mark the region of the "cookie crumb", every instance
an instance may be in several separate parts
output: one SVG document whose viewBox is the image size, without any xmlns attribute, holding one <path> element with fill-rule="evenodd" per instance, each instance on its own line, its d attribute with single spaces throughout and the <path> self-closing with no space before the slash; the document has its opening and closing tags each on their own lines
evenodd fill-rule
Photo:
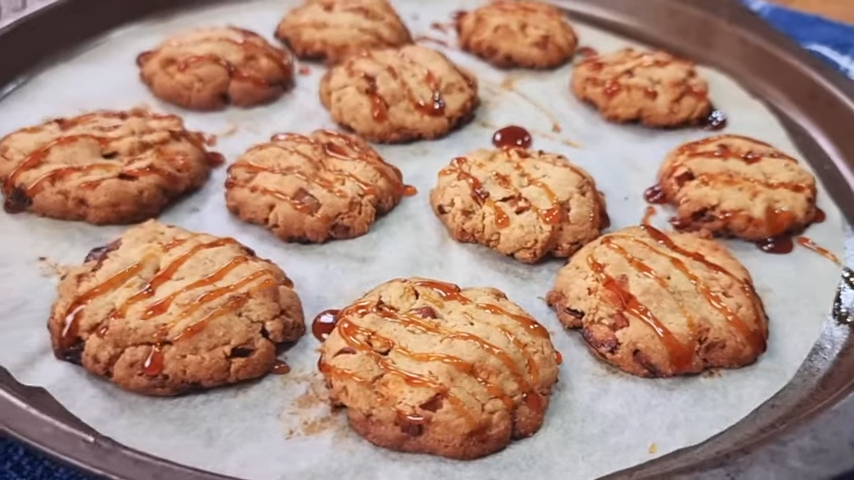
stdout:
<svg viewBox="0 0 854 480">
<path fill-rule="evenodd" d="M 648 449 L 648 452 L 651 454 L 656 454 L 658 451 L 658 447 L 656 443 L 651 443 Z"/>
</svg>

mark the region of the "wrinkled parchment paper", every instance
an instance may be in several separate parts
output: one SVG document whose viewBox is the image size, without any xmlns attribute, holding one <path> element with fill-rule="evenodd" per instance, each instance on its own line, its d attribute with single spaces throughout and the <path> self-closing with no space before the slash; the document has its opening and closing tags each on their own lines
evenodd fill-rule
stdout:
<svg viewBox="0 0 854 480">
<path fill-rule="evenodd" d="M 45 325 L 57 280 L 49 264 L 78 264 L 89 250 L 118 236 L 124 229 L 0 213 L 0 275 L 5 309 L 0 318 L 0 361 L 20 382 L 44 387 L 71 411 L 100 432 L 134 448 L 201 469 L 252 479 L 371 478 L 594 478 L 705 440 L 740 420 L 785 385 L 808 354 L 829 311 L 839 275 L 837 266 L 802 247 L 786 257 L 765 254 L 749 243 L 725 242 L 750 270 L 770 316 L 769 350 L 755 365 L 738 370 L 665 380 L 642 379 L 622 374 L 591 357 L 578 334 L 563 331 L 543 300 L 563 262 L 558 259 L 529 267 L 480 246 L 454 243 L 429 208 L 428 195 L 438 172 L 453 157 L 479 147 L 488 147 L 495 128 L 520 123 L 534 133 L 534 147 L 562 153 L 591 173 L 606 196 L 613 229 L 639 223 L 644 211 L 643 190 L 655 182 L 655 174 L 666 153 L 680 143 L 711 135 L 698 129 L 663 131 L 607 124 L 568 93 L 570 65 L 551 72 L 500 72 L 453 48 L 439 48 L 480 77 L 482 104 L 473 123 L 443 140 L 377 148 L 419 190 L 361 238 L 322 245 L 283 244 L 262 228 L 243 224 L 226 211 L 223 194 L 224 168 L 217 169 L 208 185 L 161 216 L 163 221 L 240 240 L 283 267 L 294 280 L 309 320 L 321 310 L 342 306 L 390 278 L 422 275 L 469 286 L 489 285 L 503 290 L 546 326 L 565 361 L 542 431 L 498 453 L 477 461 L 461 462 L 378 449 L 348 430 L 342 414 L 331 415 L 318 396 L 317 341 L 308 334 L 282 356 L 294 368 L 291 374 L 174 399 L 150 398 L 126 392 L 52 356 Z M 142 106 L 183 115 L 190 128 L 221 135 L 217 147 L 229 160 L 278 131 L 303 132 L 334 125 L 318 101 L 317 86 L 325 67 L 309 64 L 311 74 L 298 76 L 296 90 L 267 107 L 206 114 L 186 112 L 156 101 L 138 80 L 134 57 L 172 33 L 195 25 L 234 24 L 270 37 L 280 16 L 296 1 L 275 0 L 220 4 L 145 21 L 118 30 L 57 61 L 0 102 L 0 134 L 50 118 L 71 115 L 97 108 L 121 109 Z M 771 112 L 726 76 L 703 67 L 716 105 L 731 116 L 726 132 L 755 136 L 798 156 L 795 148 Z M 401 0 L 394 2 L 415 36 L 421 34 L 455 43 L 453 37 L 429 27 L 432 22 L 448 23 L 453 10 L 475 7 L 478 2 Z M 845 227 L 839 211 L 822 189 L 818 203 L 827 213 L 827 222 L 810 227 L 806 235 L 835 253 L 842 254 Z M 577 24 L 581 43 L 605 52 L 630 44 L 625 39 Z M 670 211 L 660 206 L 656 222 L 662 227 Z M 563 130 L 551 134 L 552 116 Z"/>
</svg>

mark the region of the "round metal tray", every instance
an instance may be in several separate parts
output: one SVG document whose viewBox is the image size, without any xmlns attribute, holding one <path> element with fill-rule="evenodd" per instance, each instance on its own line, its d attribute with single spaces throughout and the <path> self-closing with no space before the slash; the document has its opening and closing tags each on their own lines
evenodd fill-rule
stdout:
<svg viewBox="0 0 854 480">
<path fill-rule="evenodd" d="M 854 137 L 849 130 L 854 123 L 854 85 L 743 8 L 736 0 L 566 0 L 553 2 L 567 9 L 576 19 L 663 48 L 724 71 L 773 108 L 848 220 L 854 224 Z M 610 475 L 606 478 L 660 478 L 700 472 L 754 450 L 833 405 L 854 390 L 854 341 L 850 328 L 827 319 L 818 342 L 789 385 L 733 427 L 699 445 L 683 449 L 635 467 Z M 157 478 L 207 480 L 230 478 L 175 464 L 128 448 L 96 432 L 65 409 L 43 389 L 22 385 L 0 366 L 0 427 L 7 433 L 74 465 L 110 478 L 145 479 Z M 60 0 L 0 30 L 0 95 L 14 89 L 30 73 L 56 55 L 114 27 L 153 13 L 218 0 Z"/>
</svg>

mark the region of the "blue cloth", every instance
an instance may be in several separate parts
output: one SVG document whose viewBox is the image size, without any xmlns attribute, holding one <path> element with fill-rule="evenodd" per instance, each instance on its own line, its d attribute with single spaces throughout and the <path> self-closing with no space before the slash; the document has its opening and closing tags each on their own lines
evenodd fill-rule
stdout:
<svg viewBox="0 0 854 480">
<path fill-rule="evenodd" d="M 745 5 L 763 18 L 776 28 L 786 33 L 815 55 L 833 65 L 850 78 L 854 79 L 854 26 L 831 21 L 818 16 L 805 14 L 774 5 L 762 0 L 741 0 Z M 33 450 L 23 448 L 16 442 L 0 437 L 0 480 L 91 480 L 95 478 L 58 463 Z"/>
<path fill-rule="evenodd" d="M 801 13 L 770 3 L 765 0 L 743 0 L 741 2 L 777 29 L 788 35 L 816 56 L 829 63 L 835 67 L 848 77 L 854 80 L 854 26 L 829 20 L 819 16 Z"/>
</svg>

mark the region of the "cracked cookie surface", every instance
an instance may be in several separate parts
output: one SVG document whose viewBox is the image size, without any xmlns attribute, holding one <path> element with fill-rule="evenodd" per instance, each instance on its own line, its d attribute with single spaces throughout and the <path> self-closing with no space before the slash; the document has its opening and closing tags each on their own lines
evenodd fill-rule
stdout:
<svg viewBox="0 0 854 480">
<path fill-rule="evenodd" d="M 420 278 L 392 280 L 376 288 L 354 303 L 338 312 L 334 329 L 321 347 L 320 370 L 326 379 L 333 405 L 346 406 L 350 424 L 358 433 L 376 445 L 400 451 L 428 453 L 461 459 L 477 458 L 502 449 L 512 440 L 533 435 L 541 426 L 558 373 L 558 356 L 545 329 L 501 292 L 491 288 L 461 288 L 452 284 Z"/>
<path fill-rule="evenodd" d="M 245 221 L 265 226 L 280 238 L 287 241 L 323 242 L 330 239 L 348 239 L 365 234 L 377 218 L 393 209 L 404 195 L 414 194 L 414 188 L 403 185 L 400 170 L 385 162 L 373 148 L 357 137 L 326 130 L 318 130 L 307 136 L 296 134 L 280 134 L 273 137 L 270 142 L 254 146 L 230 167 L 226 184 L 226 199 L 228 208 Z"/>
<path fill-rule="evenodd" d="M 659 187 L 665 200 L 676 207 L 678 213 L 672 223 L 681 229 L 694 230 L 704 229 L 718 235 L 732 235 L 746 239 L 756 241 L 802 230 L 815 219 L 817 190 L 814 176 L 801 167 L 796 160 L 770 145 L 751 138 L 733 135 L 722 135 L 684 144 L 670 153 L 663 164 L 659 174 Z"/>
<path fill-rule="evenodd" d="M 98 111 L 74 117 L 56 119 L 11 133 L 0 141 L 0 180 L 3 184 L 6 211 L 12 213 L 27 211 L 49 217 L 67 220 L 83 220 L 95 224 L 131 223 L 156 216 L 169 204 L 182 195 L 197 189 L 207 180 L 211 165 L 219 156 L 206 151 L 203 135 L 186 130 L 182 120 L 177 116 L 156 114 L 142 110 L 125 111 Z"/>
<path fill-rule="evenodd" d="M 272 45 L 256 33 L 234 27 L 214 27 L 194 30 L 172 36 L 154 50 L 141 53 L 137 59 L 141 78 L 156 96 L 168 102 L 193 110 L 218 110 L 229 104 L 242 107 L 249 107 L 273 101 L 290 88 L 293 82 L 293 63 L 289 53 Z"/>
<path fill-rule="evenodd" d="M 578 98 L 594 105 L 607 120 L 615 122 L 639 121 L 645 125 L 659 127 L 672 127 L 699 121 L 708 115 L 712 108 L 709 95 L 707 82 L 697 74 L 693 62 L 679 58 L 662 51 L 644 51 L 627 48 L 613 53 L 593 56 L 584 60 L 573 68 L 571 83 L 571 89 Z"/>
<path fill-rule="evenodd" d="M 595 181 L 588 173 L 572 164 L 563 156 L 546 152 L 509 148 L 497 150 L 480 149 L 455 159 L 439 173 L 437 186 L 431 191 L 431 204 L 434 211 L 455 239 L 462 242 L 482 244 L 524 262 L 533 263 L 549 254 L 559 257 L 570 256 L 585 244 L 599 236 L 600 229 L 608 228 L 604 197 L 597 191 Z"/>
<path fill-rule="evenodd" d="M 308 0 L 301 6 L 290 11 L 280 22 L 276 31 L 276 37 L 286 43 L 300 59 L 322 59 L 334 63 L 355 52 L 380 48 L 398 47 L 412 42 L 410 33 L 390 3 L 385 0 Z"/>
<path fill-rule="evenodd" d="M 603 360 L 631 374 L 652 377 L 664 377 L 695 373 L 714 367 L 736 368 L 752 363 L 765 351 L 768 328 L 765 312 L 746 269 L 720 243 L 689 233 L 665 233 L 647 225 L 630 227 L 604 236 L 581 249 L 558 274 L 554 288 L 547 296 L 547 301 L 555 310 L 560 321 L 568 328 L 579 328 L 590 349 Z"/>
<path fill-rule="evenodd" d="M 577 43 L 577 37 L 561 10 L 551 5 L 539 2 L 497 0 L 459 16 L 456 20 L 456 27 L 461 47 L 466 50 L 501 68 L 521 67 L 532 68 L 554 68 L 566 63 L 573 56 Z"/>
<path fill-rule="evenodd" d="M 231 238 L 220 238 L 150 221 L 130 229 L 115 242 L 92 251 L 82 266 L 70 270 L 61 280 L 49 323 L 52 345 L 57 358 L 80 364 L 91 373 L 105 377 L 127 390 L 145 394 L 166 396 L 233 383 L 262 376 L 270 372 L 275 364 L 277 344 L 298 340 L 305 330 L 301 304 L 292 284 L 281 269 Z"/>
<path fill-rule="evenodd" d="M 423 46 L 410 45 L 395 49 L 376 50 L 355 55 L 329 70 L 321 80 L 320 99 L 337 123 L 354 131 L 367 140 L 382 143 L 393 143 L 441 137 L 471 118 L 478 103 L 476 78 L 457 66 L 441 53 Z"/>
</svg>

